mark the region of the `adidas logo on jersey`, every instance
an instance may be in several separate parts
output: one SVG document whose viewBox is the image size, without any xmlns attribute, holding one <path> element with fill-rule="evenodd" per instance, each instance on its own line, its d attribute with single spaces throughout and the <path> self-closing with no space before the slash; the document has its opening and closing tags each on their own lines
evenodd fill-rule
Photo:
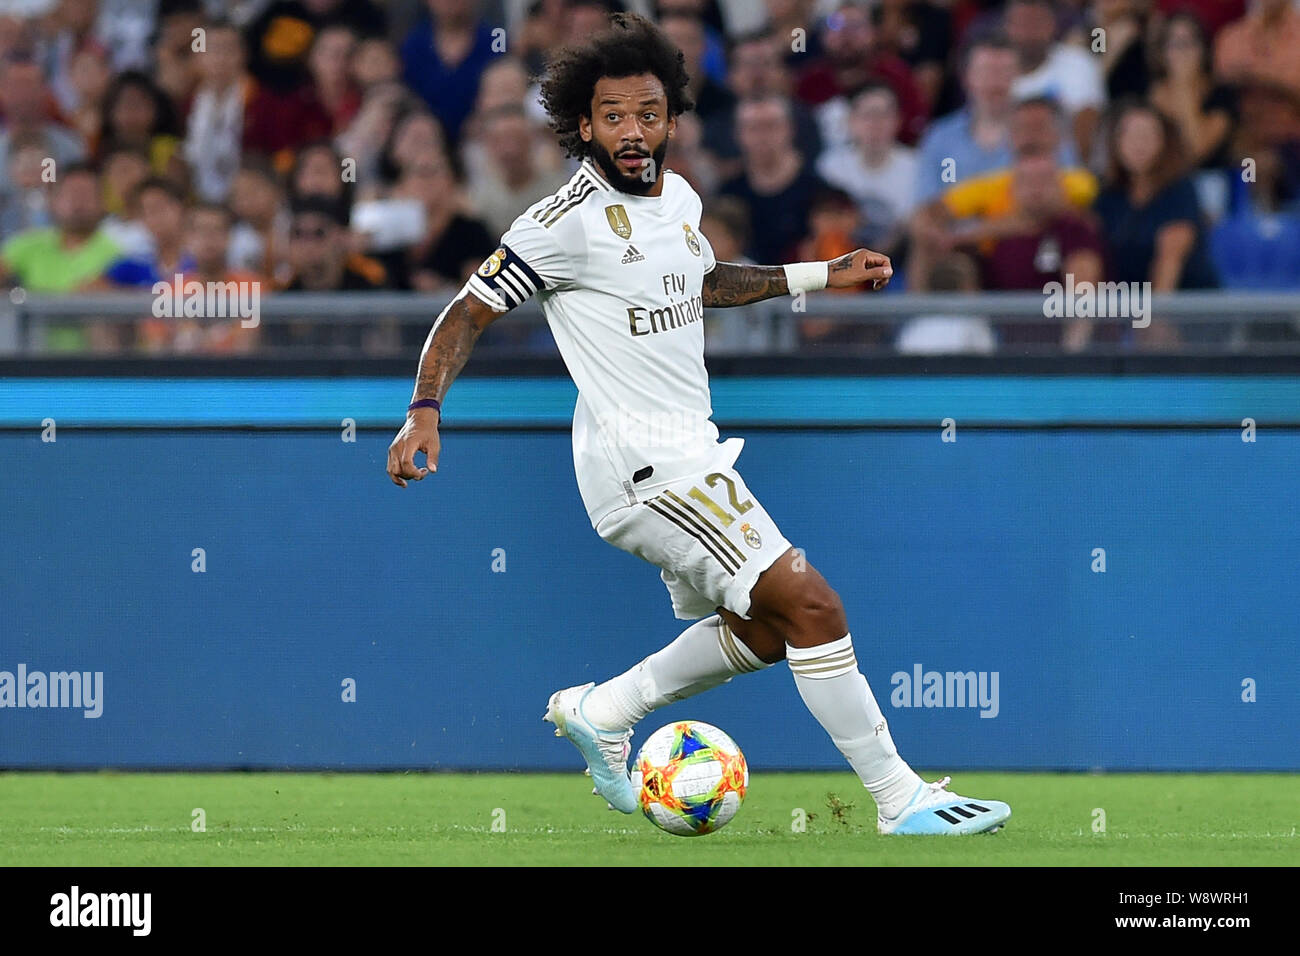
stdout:
<svg viewBox="0 0 1300 956">
<path fill-rule="evenodd" d="M 629 245 L 628 250 L 620 261 L 623 264 L 629 264 L 642 261 L 646 258 L 633 245 Z"/>
</svg>

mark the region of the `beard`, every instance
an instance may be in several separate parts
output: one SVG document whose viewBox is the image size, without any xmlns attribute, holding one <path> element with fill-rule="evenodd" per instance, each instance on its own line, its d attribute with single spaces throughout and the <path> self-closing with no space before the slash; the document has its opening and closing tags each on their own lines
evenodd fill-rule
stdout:
<svg viewBox="0 0 1300 956">
<path fill-rule="evenodd" d="M 616 157 L 593 140 L 590 145 L 590 154 L 610 184 L 620 191 L 636 195 L 647 195 L 656 184 L 662 172 L 668 144 L 667 137 L 653 152 L 636 149 L 623 150 L 617 155 L 624 156 L 633 155 L 650 158 L 653 164 L 649 168 L 654 171 L 654 176 L 648 179 L 644 178 L 646 167 L 631 173 L 624 170 L 616 163 Z"/>
</svg>

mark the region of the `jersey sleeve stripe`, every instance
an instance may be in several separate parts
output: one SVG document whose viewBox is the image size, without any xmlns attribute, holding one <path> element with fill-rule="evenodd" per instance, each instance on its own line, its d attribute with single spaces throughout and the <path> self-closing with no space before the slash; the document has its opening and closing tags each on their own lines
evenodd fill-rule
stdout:
<svg viewBox="0 0 1300 956">
<path fill-rule="evenodd" d="M 557 222 L 569 211 L 583 201 L 597 189 L 594 185 L 586 183 L 576 192 L 571 200 L 540 220 L 543 225 L 549 228 Z"/>
<path fill-rule="evenodd" d="M 566 199 L 570 194 L 570 190 L 564 190 L 553 198 L 547 205 L 533 213 L 532 218 L 539 221 L 552 211 Z"/>
<path fill-rule="evenodd" d="M 558 192 L 543 208 L 538 210 L 533 214 L 532 218 L 538 221 L 542 221 L 564 203 L 574 198 L 577 191 L 586 187 L 589 183 L 581 177 L 577 177 Z"/>
</svg>

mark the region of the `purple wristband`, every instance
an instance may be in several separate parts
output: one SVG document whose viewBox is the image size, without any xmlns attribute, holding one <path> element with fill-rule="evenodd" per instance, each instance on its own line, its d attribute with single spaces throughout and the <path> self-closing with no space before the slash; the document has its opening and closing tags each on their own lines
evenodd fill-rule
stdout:
<svg viewBox="0 0 1300 956">
<path fill-rule="evenodd" d="M 420 408 L 430 407 L 436 410 L 441 411 L 440 403 L 436 400 L 432 399 L 421 399 L 408 404 L 408 412 Z"/>
</svg>

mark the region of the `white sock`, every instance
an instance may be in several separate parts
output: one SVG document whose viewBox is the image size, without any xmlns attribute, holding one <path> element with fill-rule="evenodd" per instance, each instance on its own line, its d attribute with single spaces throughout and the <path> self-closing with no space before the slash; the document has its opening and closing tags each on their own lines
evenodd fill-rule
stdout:
<svg viewBox="0 0 1300 956">
<path fill-rule="evenodd" d="M 768 666 L 735 636 L 719 615 L 713 615 L 691 625 L 670 644 L 648 657 L 626 672 L 593 688 L 584 701 L 583 712 L 588 721 L 600 729 L 619 731 L 628 729 L 653 710 L 672 702 L 685 699 L 727 682 L 735 675 L 756 671 Z"/>
<path fill-rule="evenodd" d="M 885 720 L 865 678 L 858 669 L 850 634 L 836 641 L 811 648 L 787 647 L 787 659 L 801 697 L 870 792 L 883 816 L 893 817 L 909 802 L 923 781 L 898 754 Z"/>
</svg>

